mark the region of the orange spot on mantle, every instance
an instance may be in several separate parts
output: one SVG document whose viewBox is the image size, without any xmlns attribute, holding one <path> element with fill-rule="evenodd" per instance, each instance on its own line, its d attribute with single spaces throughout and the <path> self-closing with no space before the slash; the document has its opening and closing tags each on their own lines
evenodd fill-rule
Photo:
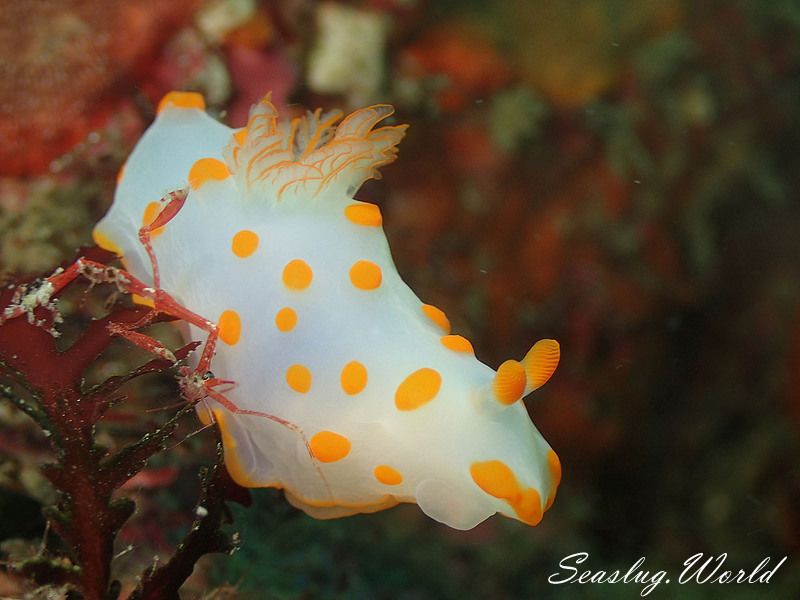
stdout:
<svg viewBox="0 0 800 600">
<path fill-rule="evenodd" d="M 290 290 L 300 291 L 306 289 L 311 283 L 313 276 L 313 272 L 309 265 L 304 261 L 300 259 L 296 259 L 289 262 L 285 267 L 283 273 L 283 282 Z"/>
<path fill-rule="evenodd" d="M 198 189 L 207 182 L 213 180 L 220 181 L 230 177 L 230 171 L 225 163 L 215 158 L 201 158 L 194 163 L 191 168 L 188 177 L 189 186 L 193 189 Z"/>
<path fill-rule="evenodd" d="M 320 431 L 309 440 L 309 445 L 314 456 L 320 461 L 325 463 L 338 461 L 344 458 L 349 454 L 351 447 L 351 443 L 349 439 L 342 435 L 331 431 Z"/>
<path fill-rule="evenodd" d="M 286 381 L 290 388 L 299 393 L 305 394 L 310 390 L 312 383 L 312 375 L 309 369 L 302 365 L 296 364 L 290 366 L 286 372 Z"/>
<path fill-rule="evenodd" d="M 194 92 L 171 91 L 164 96 L 159 103 L 157 110 L 157 114 L 161 114 L 166 108 L 172 107 L 182 109 L 196 109 L 205 110 L 206 106 L 204 98 L 201 94 Z"/>
<path fill-rule="evenodd" d="M 250 230 L 240 230 L 232 237 L 231 248 L 233 253 L 240 258 L 246 258 L 253 254 L 257 249 L 259 245 L 259 236 L 254 232 Z"/>
<path fill-rule="evenodd" d="M 116 179 L 116 184 L 119 185 L 124 177 L 126 168 L 126 164 L 123 164 L 120 168 L 117 174 Z"/>
<path fill-rule="evenodd" d="M 551 507 L 555 499 L 558 487 L 561 481 L 562 475 L 562 469 L 560 461 L 556 453 L 551 448 L 548 452 L 547 457 L 548 468 L 552 479 L 552 487 L 545 506 L 545 511 Z"/>
<path fill-rule="evenodd" d="M 422 304 L 422 312 L 434 323 L 443 330 L 445 334 L 449 334 L 451 330 L 451 324 L 445 313 L 440 309 L 435 306 L 428 304 Z"/>
<path fill-rule="evenodd" d="M 229 345 L 236 345 L 241 337 L 242 327 L 241 319 L 237 312 L 230 310 L 226 310 L 221 315 L 218 322 L 219 334 L 219 339 Z"/>
<path fill-rule="evenodd" d="M 441 376 L 436 370 L 428 368 L 422 368 L 412 373 L 399 385 L 395 395 L 395 403 L 398 410 L 405 411 L 415 410 L 426 404 L 435 398 L 439 391 L 441 384 Z"/>
<path fill-rule="evenodd" d="M 486 493 L 492 496 L 506 501 L 514 510 L 520 520 L 535 527 L 541 520 L 543 512 L 539 493 L 533 488 L 521 488 L 512 470 L 504 462 L 497 460 L 484 461 L 471 464 L 470 473 L 473 481 Z"/>
<path fill-rule="evenodd" d="M 379 207 L 373 204 L 363 203 L 351 204 L 346 207 L 344 213 L 347 219 L 355 224 L 367 227 L 377 227 L 382 225 L 382 217 Z"/>
<path fill-rule="evenodd" d="M 441 343 L 447 348 L 455 352 L 466 353 L 470 353 L 474 354 L 474 350 L 472 344 L 465 337 L 458 335 L 446 335 L 441 338 Z"/>
<path fill-rule="evenodd" d="M 106 235 L 96 228 L 95 228 L 92 233 L 93 240 L 97 246 L 103 249 L 114 253 L 118 255 L 122 255 L 122 251 L 118 244 L 117 244 Z"/>
<path fill-rule="evenodd" d="M 295 310 L 289 307 L 285 307 L 276 312 L 275 321 L 276 327 L 283 332 L 289 332 L 296 326 L 297 320 L 297 315 Z"/>
<path fill-rule="evenodd" d="M 364 260 L 360 260 L 353 264 L 349 272 L 351 283 L 357 288 L 363 290 L 372 290 L 376 289 L 381 285 L 382 279 L 382 275 L 380 267 L 376 264 L 370 261 Z"/>
<path fill-rule="evenodd" d="M 347 395 L 354 395 L 360 393 L 366 386 L 368 377 L 367 370 L 363 364 L 357 361 L 350 361 L 342 370 L 340 379 L 342 388 Z"/>
<path fill-rule="evenodd" d="M 142 219 L 142 226 L 150 225 L 159 215 L 162 209 L 162 205 L 160 202 L 152 201 L 145 208 Z M 156 237 L 162 234 L 164 230 L 164 226 L 151 230 L 150 235 L 151 239 Z"/>
<path fill-rule="evenodd" d="M 374 477 L 380 482 L 386 485 L 398 485 L 402 483 L 403 477 L 399 471 L 387 465 L 378 465 L 374 470 Z"/>
</svg>

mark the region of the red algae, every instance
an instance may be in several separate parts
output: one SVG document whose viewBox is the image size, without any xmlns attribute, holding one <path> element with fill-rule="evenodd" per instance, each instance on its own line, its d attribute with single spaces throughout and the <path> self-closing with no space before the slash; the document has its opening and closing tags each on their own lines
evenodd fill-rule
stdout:
<svg viewBox="0 0 800 600">
<path fill-rule="evenodd" d="M 110 345 L 121 327 L 136 327 L 162 318 L 143 308 L 129 308 L 116 303 L 105 316 L 91 320 L 72 343 L 63 351 L 56 343 L 56 327 L 67 326 L 75 315 L 63 319 L 56 303 L 51 301 L 66 289 L 44 279 L 13 281 L 0 290 L 0 395 L 36 423 L 53 450 L 53 461 L 40 466 L 40 475 L 47 478 L 55 489 L 56 503 L 42 511 L 51 531 L 61 539 L 61 547 L 41 551 L 36 557 L 6 562 L 7 568 L 42 585 L 58 585 L 89 598 L 118 598 L 122 582 L 113 579 L 114 544 L 122 527 L 135 511 L 135 502 L 117 492 L 133 485 L 167 486 L 177 474 L 177 468 L 144 469 L 151 457 L 166 448 L 182 417 L 195 412 L 194 403 L 181 401 L 166 420 L 127 446 L 100 448 L 96 426 L 113 406 L 127 400 L 123 385 L 147 374 L 170 372 L 173 363 L 158 357 L 125 374 L 111 376 L 95 386 L 86 386 L 86 374 Z M 215 465 L 201 473 L 200 495 L 190 529 L 165 565 L 149 568 L 137 578 L 138 586 L 127 598 L 140 600 L 178 597 L 177 592 L 203 554 L 233 551 L 237 541 L 219 530 L 227 516 L 226 500 L 248 502 L 249 498 L 236 488 L 222 470 L 222 453 L 219 445 Z M 105 262 L 113 259 L 111 254 L 96 248 L 83 248 L 81 254 Z M 199 343 L 192 342 L 175 351 L 174 358 L 182 361 Z M 19 304 L 46 289 L 47 299 L 31 305 Z M 23 305 L 28 314 L 13 311 Z M 66 287 L 78 284 L 71 280 Z"/>
<path fill-rule="evenodd" d="M 258 101 L 266 92 L 271 91 L 271 99 L 280 112 L 288 111 L 288 97 L 295 85 L 299 69 L 280 48 L 261 49 L 238 43 L 231 43 L 226 50 L 229 69 L 237 94 L 229 109 L 229 122 L 233 127 L 246 125 L 250 107 Z"/>
<path fill-rule="evenodd" d="M 0 148 L 0 175 L 25 175 L 44 172 L 52 160 L 67 151 L 94 129 L 103 125 L 119 99 L 133 89 L 136 77 L 156 54 L 168 34 L 191 14 L 199 0 L 119 2 L 97 2 L 90 0 L 42 0 L 7 3 L 0 12 L 0 55 L 4 58 L 0 79 L 0 136 L 5 142 Z"/>
<path fill-rule="evenodd" d="M 453 112 L 464 109 L 472 99 L 494 92 L 509 83 L 512 76 L 512 70 L 488 34 L 480 27 L 471 23 L 455 21 L 428 31 L 417 41 L 406 49 L 401 57 L 403 67 L 409 75 L 419 77 L 446 76 L 447 85 L 437 93 L 438 104 L 444 111 Z"/>
</svg>

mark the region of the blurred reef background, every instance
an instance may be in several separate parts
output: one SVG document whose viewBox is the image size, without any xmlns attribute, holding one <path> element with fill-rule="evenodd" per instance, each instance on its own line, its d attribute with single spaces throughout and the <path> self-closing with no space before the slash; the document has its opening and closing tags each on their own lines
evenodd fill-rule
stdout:
<svg viewBox="0 0 800 600">
<path fill-rule="evenodd" d="M 233 526 L 243 543 L 236 555 L 205 558 L 184 590 L 184 598 L 638 598 L 640 585 L 550 586 L 546 579 L 568 553 L 590 552 L 589 569 L 625 570 L 642 555 L 648 568 L 677 572 L 693 553 L 728 554 L 730 568 L 752 568 L 765 556 L 790 558 L 768 586 L 661 586 L 653 597 L 791 598 L 800 585 L 800 1 L 621 0 L 375 0 L 324 2 L 305 0 L 17 0 L 0 10 L 0 273 L 7 276 L 46 272 L 91 240 L 91 228 L 111 203 L 117 170 L 155 113 L 155 102 L 170 89 L 201 91 L 214 114 L 231 125 L 243 125 L 250 105 L 268 90 L 285 114 L 315 106 L 351 108 L 377 101 L 395 104 L 397 121 L 412 125 L 397 160 L 357 195 L 380 205 L 397 268 L 419 297 L 446 310 L 457 332 L 472 340 L 479 358 L 494 368 L 546 336 L 560 340 L 563 360 L 552 381 L 526 401 L 534 421 L 562 459 L 564 478 L 555 505 L 535 529 L 496 516 L 469 533 L 452 531 L 427 519 L 413 506 L 337 521 L 317 522 L 290 508 L 275 490 L 257 490 L 252 508 L 235 507 Z M 178 539 L 191 520 L 197 465 L 214 462 L 212 438 L 201 432 L 126 486 L 139 508 L 121 534 L 117 576 L 135 573 Z M 52 491 L 38 470 L 48 447 L 25 416 L 3 403 L 0 407 L 0 561 L 37 545 L 44 530 L 38 507 L 52 501 Z M 168 380 L 132 389 L 128 413 L 175 396 Z M 121 343 L 100 368 L 110 373 L 144 357 Z M 0 596 L 25 595 L 24 583 L 0 572 Z"/>
</svg>

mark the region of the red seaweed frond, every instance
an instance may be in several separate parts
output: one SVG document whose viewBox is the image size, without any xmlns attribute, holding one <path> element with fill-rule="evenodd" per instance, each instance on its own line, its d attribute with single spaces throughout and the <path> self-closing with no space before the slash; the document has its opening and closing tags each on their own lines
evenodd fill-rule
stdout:
<svg viewBox="0 0 800 600">
<path fill-rule="evenodd" d="M 59 492 L 59 502 L 44 511 L 49 524 L 67 548 L 66 556 L 41 556 L 10 567 L 40 583 L 68 585 L 87 598 L 117 598 L 121 586 L 111 578 L 113 543 L 121 527 L 134 512 L 133 501 L 115 494 L 130 478 L 141 471 L 152 456 L 164 449 L 182 417 L 194 410 L 194 404 L 183 401 L 162 425 L 111 455 L 95 443 L 95 426 L 123 395 L 121 387 L 147 373 L 173 373 L 173 361 L 158 357 L 126 374 L 112 377 L 89 388 L 83 383 L 87 371 L 110 344 L 119 329 L 167 318 L 149 315 L 150 309 L 115 306 L 106 316 L 92 321 L 66 350 L 59 350 L 52 330 L 61 321 L 56 305 L 60 290 L 32 308 L 27 317 L 0 319 L 0 398 L 6 399 L 35 421 L 48 438 L 57 460 L 41 469 Z M 230 551 L 235 543 L 219 529 L 225 517 L 224 500 L 234 499 L 219 452 L 216 465 L 202 474 L 203 485 L 195 522 L 173 557 L 161 567 L 144 573 L 131 599 L 177 598 L 177 590 L 192 571 L 193 565 L 204 553 Z M 20 304 L 20 289 L 35 290 L 41 282 L 15 282 L 0 289 L 0 311 Z M 171 353 L 179 361 L 183 360 L 199 343 L 190 343 Z M 81 254 L 106 263 L 112 256 L 93 249 Z"/>
</svg>

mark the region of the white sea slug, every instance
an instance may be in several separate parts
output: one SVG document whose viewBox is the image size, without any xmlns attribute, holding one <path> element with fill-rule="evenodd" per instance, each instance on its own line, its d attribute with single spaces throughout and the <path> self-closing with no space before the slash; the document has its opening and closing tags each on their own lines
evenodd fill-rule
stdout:
<svg viewBox="0 0 800 600">
<path fill-rule="evenodd" d="M 366 179 L 378 176 L 376 168 L 392 161 L 406 126 L 374 126 L 393 112 L 386 104 L 361 109 L 341 120 L 338 112 L 312 114 L 282 122 L 268 97 L 252 108 L 247 128 L 233 130 L 207 116 L 201 95 L 174 91 L 161 101 L 157 119 L 140 140 L 121 173 L 113 205 L 94 231 L 97 244 L 121 255 L 130 273 L 152 284 L 151 267 L 137 232 L 158 215 L 167 192 L 188 188 L 188 197 L 175 218 L 153 232 L 152 245 L 160 271 L 161 288 L 190 310 L 218 323 L 220 341 L 212 364 L 215 376 L 236 382 L 224 395 L 235 408 L 274 415 L 278 420 L 243 414 L 208 398 L 197 407 L 202 420 L 214 419 L 222 431 L 227 469 L 242 486 L 282 488 L 291 504 L 320 519 L 382 510 L 402 502 L 416 502 L 427 515 L 456 529 L 469 529 L 497 512 L 535 526 L 553 500 L 561 476 L 558 458 L 530 421 L 521 398 L 548 380 L 558 362 L 559 345 L 550 339 L 538 342 L 520 363 L 509 359 L 495 371 L 476 359 L 469 341 L 451 332 L 444 312 L 421 301 L 400 278 L 391 258 L 378 206 L 353 200 L 354 193 Z M 204 333 L 194 328 L 188 336 L 201 340 Z"/>
</svg>

